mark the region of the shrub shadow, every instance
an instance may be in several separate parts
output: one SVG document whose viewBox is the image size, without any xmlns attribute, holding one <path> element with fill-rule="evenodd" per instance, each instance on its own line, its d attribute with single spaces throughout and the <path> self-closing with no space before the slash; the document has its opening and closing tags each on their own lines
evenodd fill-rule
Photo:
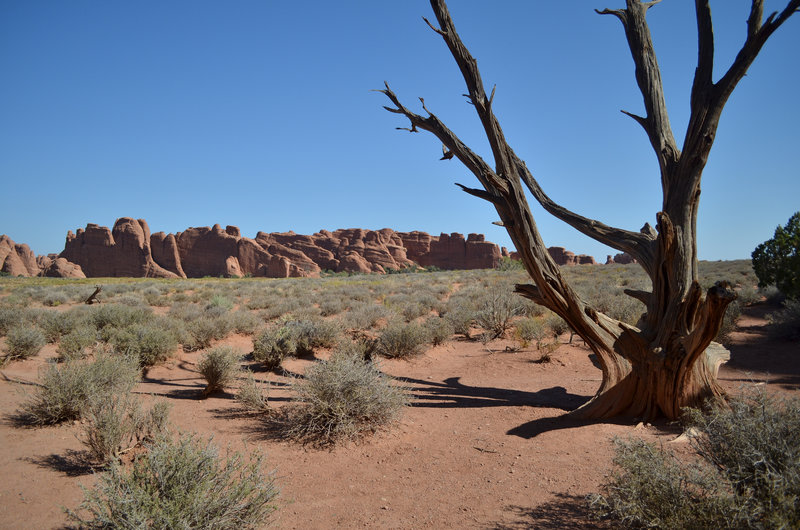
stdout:
<svg viewBox="0 0 800 530">
<path fill-rule="evenodd" d="M 499 523 L 491 527 L 496 530 L 548 529 L 553 530 L 566 528 L 590 530 L 612 528 L 602 522 L 590 520 L 588 507 L 585 498 L 581 496 L 565 494 L 556 494 L 557 499 L 534 507 L 525 507 L 513 505 L 506 507 L 507 511 L 514 515 L 515 521 L 507 523 Z"/>
<path fill-rule="evenodd" d="M 89 451 L 69 450 L 63 455 L 53 454 L 37 457 L 27 457 L 24 460 L 43 468 L 56 470 L 65 474 L 71 477 L 76 477 L 95 473 L 96 466 L 91 462 Z"/>
</svg>

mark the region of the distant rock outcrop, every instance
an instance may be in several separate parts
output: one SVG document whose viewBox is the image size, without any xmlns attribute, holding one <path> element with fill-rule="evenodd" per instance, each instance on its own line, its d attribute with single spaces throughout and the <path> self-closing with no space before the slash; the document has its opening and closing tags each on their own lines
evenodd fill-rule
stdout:
<svg viewBox="0 0 800 530">
<path fill-rule="evenodd" d="M 60 254 L 36 257 L 27 245 L 14 243 L 7 235 L 0 236 L 0 270 L 12 275 L 70 277 L 126 277 L 178 278 L 211 276 L 300 277 L 316 277 L 323 271 L 371 273 L 383 273 L 415 266 L 449 269 L 480 269 L 497 267 L 502 256 L 520 260 L 519 253 L 486 241 L 483 234 L 469 234 L 466 238 L 458 233 L 431 235 L 422 231 L 396 232 L 390 229 L 373 230 L 357 229 L 322 230 L 310 235 L 258 232 L 254 239 L 243 237 L 237 226 L 191 227 L 177 234 L 151 233 L 146 221 L 124 217 L 117 220 L 112 229 L 90 223 L 83 229 L 68 232 L 64 249 Z M 549 247 L 548 252 L 558 265 L 596 264 L 592 256 L 575 254 L 562 247 Z M 618 254 L 613 258 L 609 255 L 606 263 L 630 263 L 636 261 L 627 254 Z"/>
<path fill-rule="evenodd" d="M 78 266 L 88 276 L 186 277 L 222 276 L 298 277 L 318 276 L 324 270 L 339 272 L 383 273 L 416 265 L 446 269 L 494 268 L 502 255 L 498 246 L 485 240 L 482 234 L 445 234 L 435 237 L 422 232 L 401 233 L 390 230 L 341 229 L 331 232 L 323 230 L 311 235 L 259 232 L 254 239 L 243 237 L 236 226 L 192 227 L 173 235 L 157 232 L 151 235 L 146 221 L 121 217 L 112 230 L 95 224 L 68 233 L 64 250 L 59 257 Z"/>
<path fill-rule="evenodd" d="M 37 263 L 40 268 L 39 276 L 63 278 L 86 278 L 80 266 L 56 255 L 48 256 L 37 256 Z"/>
<path fill-rule="evenodd" d="M 610 255 L 607 256 L 606 264 L 625 264 L 636 263 L 636 259 L 626 253 L 618 253 L 613 257 Z"/>
<path fill-rule="evenodd" d="M 58 256 L 80 266 L 86 277 L 134 277 L 175 278 L 180 276 L 164 268 L 154 261 L 150 246 L 151 234 L 146 221 L 125 217 L 117 220 L 112 230 L 95 224 L 88 224 L 85 230 L 78 229 L 75 234 L 68 232 L 64 251 Z"/>
<path fill-rule="evenodd" d="M 592 256 L 582 254 L 577 255 L 570 251 L 568 251 L 563 247 L 549 247 L 548 251 L 555 262 L 559 265 L 592 265 L 597 264 Z"/>
<path fill-rule="evenodd" d="M 407 233 L 398 233 L 405 248 L 409 259 L 424 267 L 433 266 L 443 269 L 470 269 L 493 268 L 497 266 L 502 255 L 499 247 L 494 243 L 486 242 L 483 234 L 469 234 L 465 240 L 462 234 L 454 233 L 448 234 L 442 233 L 439 237 L 431 236 L 424 232 L 415 231 Z"/>
<path fill-rule="evenodd" d="M 39 272 L 35 254 L 31 250 L 26 244 L 17 244 L 6 235 L 0 235 L 0 271 L 8 274 L 12 276 L 36 276 Z"/>
</svg>

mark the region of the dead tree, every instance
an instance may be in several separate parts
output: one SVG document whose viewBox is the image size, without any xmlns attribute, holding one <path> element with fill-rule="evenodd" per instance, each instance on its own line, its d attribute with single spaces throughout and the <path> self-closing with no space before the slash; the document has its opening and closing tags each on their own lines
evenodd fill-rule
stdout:
<svg viewBox="0 0 800 530">
<path fill-rule="evenodd" d="M 95 303 L 100 303 L 100 301 L 97 297 L 100 292 L 101 292 L 103 286 L 97 285 L 94 292 L 88 297 L 87 296 L 86 300 L 83 302 L 88 305 L 91 305 Z"/>
<path fill-rule="evenodd" d="M 515 286 L 518 293 L 560 314 L 595 353 L 603 372 L 602 384 L 594 398 L 570 414 L 580 418 L 607 418 L 616 416 L 677 418 L 685 406 L 698 406 L 708 398 L 725 396 L 715 377 L 720 360 L 709 347 L 719 330 L 727 306 L 736 296 L 728 284 L 719 283 L 704 292 L 698 281 L 697 218 L 702 173 L 714 140 L 723 106 L 771 34 L 800 8 L 800 0 L 791 0 L 783 10 L 763 17 L 763 0 L 753 0 L 748 19 L 746 41 L 726 72 L 715 82 L 712 76 L 715 49 L 709 0 L 696 0 L 698 58 L 691 93 L 691 115 L 682 147 L 675 140 L 667 113 L 660 72 L 645 14 L 657 1 L 626 0 L 626 9 L 597 11 L 620 19 L 635 65 L 635 76 L 646 107 L 644 117 L 623 111 L 643 127 L 658 160 L 664 200 L 654 228 L 647 222 L 639 232 L 612 227 L 573 212 L 551 200 L 506 140 L 492 106 L 495 90 L 487 95 L 476 62 L 457 33 L 444 0 L 430 0 L 439 26 L 424 21 L 443 38 L 464 77 L 470 102 L 474 106 L 491 147 L 494 167 L 474 152 L 422 104 L 425 115 L 418 115 L 405 106 L 387 84 L 382 91 L 393 104 L 385 109 L 410 119 L 410 132 L 429 131 L 476 176 L 483 190 L 457 184 L 466 192 L 493 204 L 512 240 L 533 283 Z M 613 319 L 589 306 L 566 281 L 545 248 L 527 201 L 525 188 L 546 211 L 591 238 L 634 257 L 652 280 L 652 291 L 625 291 L 638 300 L 647 307 L 636 327 Z"/>
</svg>

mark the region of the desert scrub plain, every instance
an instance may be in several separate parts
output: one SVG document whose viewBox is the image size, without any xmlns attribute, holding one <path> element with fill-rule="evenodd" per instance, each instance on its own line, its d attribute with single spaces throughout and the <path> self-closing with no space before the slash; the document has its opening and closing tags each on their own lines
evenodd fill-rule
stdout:
<svg viewBox="0 0 800 530">
<path fill-rule="evenodd" d="M 559 317 L 513 294 L 513 284 L 526 281 L 525 272 L 508 260 L 497 270 L 371 275 L 332 275 L 317 279 L 206 278 L 193 280 L 0 278 L 0 349 L 3 359 L 0 399 L 4 451 L 0 457 L 5 479 L 0 487 L 0 527 L 45 528 L 69 524 L 104 527 L 147 521 L 155 527 L 259 527 L 271 524 L 286 528 L 375 527 L 593 527 L 607 523 L 590 521 L 586 496 L 602 489 L 615 457 L 614 437 L 636 436 L 650 443 L 665 443 L 681 433 L 679 425 L 584 424 L 559 417 L 592 396 L 601 380 L 587 349 Z M 793 393 L 797 388 L 796 341 L 759 332 L 770 313 L 778 324 L 790 319 L 792 308 L 766 304 L 776 293 L 758 290 L 749 261 L 701 263 L 702 283 L 728 280 L 740 291 L 719 338 L 732 350 L 732 360 L 721 372 L 722 382 L 734 393 L 746 382 L 766 382 L 771 391 Z M 565 267 L 564 272 L 587 300 L 615 317 L 634 324 L 643 306 L 622 291 L 650 287 L 636 265 Z M 169 462 L 176 483 L 160 485 L 161 504 L 141 493 L 135 506 L 120 501 L 121 488 L 152 493 L 153 476 Z M 100 304 L 82 303 L 101 284 Z M 676 444 L 678 454 L 692 458 L 687 444 Z"/>
</svg>

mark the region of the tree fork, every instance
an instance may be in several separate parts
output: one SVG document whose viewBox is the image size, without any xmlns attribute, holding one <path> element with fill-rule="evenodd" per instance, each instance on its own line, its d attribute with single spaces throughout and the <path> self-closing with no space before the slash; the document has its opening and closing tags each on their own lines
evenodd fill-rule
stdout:
<svg viewBox="0 0 800 530">
<path fill-rule="evenodd" d="M 724 75 L 716 83 L 712 80 L 714 48 L 709 0 L 696 0 L 698 39 L 698 60 L 691 92 L 691 112 L 682 150 L 677 147 L 669 122 L 660 72 L 645 15 L 659 1 L 626 0 L 626 9 L 597 11 L 621 20 L 635 67 L 635 77 L 645 104 L 646 116 L 639 116 L 623 111 L 643 127 L 658 160 L 663 195 L 662 210 L 657 216 L 656 231 L 647 222 L 639 232 L 616 228 L 582 216 L 552 201 L 506 140 L 492 108 L 495 90 L 487 97 L 477 63 L 459 37 L 444 0 L 430 0 L 439 27 L 424 21 L 443 38 L 460 70 L 468 90 L 467 95 L 480 120 L 494 157 L 494 168 L 474 152 L 435 116 L 420 98 L 426 117 L 415 113 L 403 105 L 386 83 L 383 92 L 394 106 L 383 107 L 410 120 L 409 132 L 429 131 L 441 141 L 445 159 L 456 157 L 482 183 L 482 191 L 460 185 L 463 191 L 492 203 L 523 261 L 533 285 L 518 285 L 515 291 L 560 315 L 596 354 L 604 377 L 596 396 L 570 415 L 582 418 L 608 418 L 621 415 L 650 419 L 660 416 L 677 419 L 683 407 L 703 405 L 703 400 L 725 396 L 715 377 L 727 351 L 711 342 L 718 332 L 728 305 L 736 295 L 726 284 L 717 284 L 704 294 L 698 282 L 696 227 L 702 172 L 715 137 L 723 106 L 771 34 L 800 8 L 800 0 L 790 0 L 785 9 L 763 18 L 763 0 L 752 0 L 745 43 Z M 544 245 L 526 198 L 525 188 L 547 212 L 597 241 L 635 257 L 652 281 L 652 292 L 628 291 L 647 308 L 636 326 L 617 321 L 589 307 L 565 280 Z"/>
</svg>

